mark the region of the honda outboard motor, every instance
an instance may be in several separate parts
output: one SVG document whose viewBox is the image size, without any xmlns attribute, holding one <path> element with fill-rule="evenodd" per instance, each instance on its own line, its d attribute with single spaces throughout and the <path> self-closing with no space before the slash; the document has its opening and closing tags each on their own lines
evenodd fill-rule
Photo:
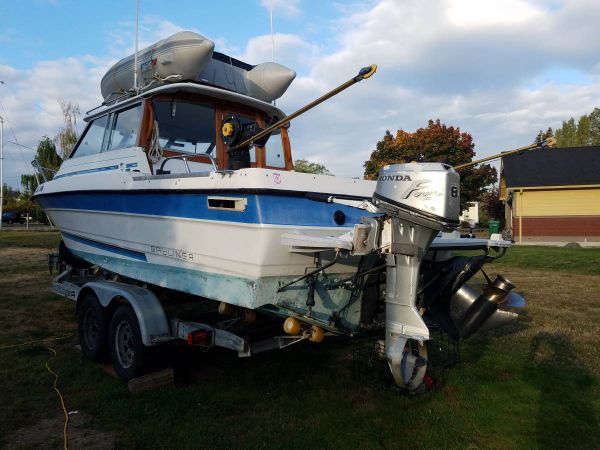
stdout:
<svg viewBox="0 0 600 450">
<path fill-rule="evenodd" d="M 429 331 L 416 306 L 420 264 L 432 241 L 439 231 L 452 229 L 459 225 L 460 206 L 459 199 L 460 177 L 450 166 L 439 163 L 411 163 L 385 166 L 380 172 L 372 202 L 387 216 L 381 238 L 382 253 L 387 253 L 386 319 L 385 354 L 396 384 L 412 389 L 421 384 L 427 365 L 425 340 L 429 340 Z M 407 344 L 410 340 L 416 340 L 416 346 Z"/>
</svg>

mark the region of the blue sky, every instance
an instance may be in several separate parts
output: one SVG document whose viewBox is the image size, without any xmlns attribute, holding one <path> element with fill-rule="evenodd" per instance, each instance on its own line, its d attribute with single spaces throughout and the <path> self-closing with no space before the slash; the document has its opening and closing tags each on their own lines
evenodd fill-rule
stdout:
<svg viewBox="0 0 600 450">
<path fill-rule="evenodd" d="M 361 176 L 363 163 L 387 129 L 412 131 L 437 118 L 473 135 L 478 157 L 530 143 L 539 129 L 559 126 L 563 120 L 586 113 L 600 105 L 600 2 L 594 0 L 377 0 L 342 2 L 307 0 L 231 0 L 227 2 L 180 0 L 140 0 L 141 48 L 184 28 L 203 34 L 216 42 L 216 49 L 255 64 L 272 59 L 268 6 L 273 2 L 274 12 L 276 61 L 297 70 L 298 77 L 277 104 L 289 113 L 354 75 L 358 68 L 375 62 L 380 66 L 376 75 L 293 122 L 291 136 L 295 155 L 323 163 L 338 176 Z M 60 99 L 77 103 L 83 113 L 101 102 L 99 80 L 111 64 L 133 52 L 135 0 L 0 0 L 0 81 L 0 115 L 6 116 L 5 138 L 33 148 L 43 135 L 55 136 L 61 126 Z M 10 185 L 18 186 L 20 173 L 29 172 L 33 152 L 8 142 L 5 147 L 5 176 Z"/>
<path fill-rule="evenodd" d="M 20 0 L 0 0 L 1 27 L 0 32 L 0 41 L 2 48 L 0 63 L 20 69 L 30 68 L 39 61 L 57 59 L 66 56 L 82 56 L 88 54 L 108 56 L 115 52 L 113 34 L 128 31 L 133 32 L 135 17 L 135 0 Z M 185 29 L 196 29 L 206 36 L 226 42 L 231 49 L 244 49 L 247 40 L 270 31 L 269 1 L 250 0 L 229 2 L 192 0 L 176 0 L 167 2 L 156 0 L 140 0 L 140 14 L 142 18 L 164 19 Z M 297 2 L 291 1 L 289 6 L 282 10 L 275 1 L 274 8 L 274 24 L 276 31 L 303 36 L 307 38 L 314 37 L 324 49 L 336 46 L 332 23 L 349 7 L 333 2 L 312 0 L 303 2 L 301 11 L 294 6 Z M 145 24 L 146 30 L 151 30 L 152 24 Z"/>
</svg>

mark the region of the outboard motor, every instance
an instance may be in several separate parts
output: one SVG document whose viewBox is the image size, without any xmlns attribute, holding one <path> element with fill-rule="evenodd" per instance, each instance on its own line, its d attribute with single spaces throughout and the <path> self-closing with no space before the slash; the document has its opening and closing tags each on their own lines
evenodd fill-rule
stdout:
<svg viewBox="0 0 600 450">
<path fill-rule="evenodd" d="M 385 355 L 397 385 L 413 389 L 421 384 L 427 365 L 427 357 L 425 341 L 429 339 L 429 330 L 416 307 L 420 265 L 432 241 L 439 231 L 452 229 L 459 225 L 460 205 L 459 199 L 460 177 L 450 166 L 440 163 L 411 163 L 385 166 L 380 172 L 372 202 L 387 215 L 381 237 L 382 253 L 386 253 L 387 269 L 385 343 Z"/>
</svg>

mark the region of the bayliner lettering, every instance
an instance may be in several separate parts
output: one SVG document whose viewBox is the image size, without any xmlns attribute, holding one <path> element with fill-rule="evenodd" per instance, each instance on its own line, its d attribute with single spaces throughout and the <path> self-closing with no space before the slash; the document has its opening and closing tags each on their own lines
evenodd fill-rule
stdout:
<svg viewBox="0 0 600 450">
<path fill-rule="evenodd" d="M 150 246 L 151 253 L 157 254 L 168 257 L 182 260 L 187 261 L 194 261 L 194 254 L 186 251 L 173 249 L 159 246 Z"/>
<path fill-rule="evenodd" d="M 379 177 L 379 181 L 412 181 L 411 177 L 408 175 L 383 175 Z"/>
</svg>

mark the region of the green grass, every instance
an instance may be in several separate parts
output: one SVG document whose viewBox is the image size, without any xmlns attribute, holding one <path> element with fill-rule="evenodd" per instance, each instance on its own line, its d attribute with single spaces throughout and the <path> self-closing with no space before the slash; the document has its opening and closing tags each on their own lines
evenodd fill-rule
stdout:
<svg viewBox="0 0 600 450">
<path fill-rule="evenodd" d="M 526 269 L 572 272 L 594 275 L 600 275 L 600 248 L 576 248 L 554 247 L 530 246 L 516 246 L 509 249 L 506 255 L 495 263 L 500 267 L 516 267 Z"/>
<path fill-rule="evenodd" d="M 0 249 L 7 247 L 29 248 L 34 247 L 54 248 L 57 246 L 60 239 L 60 234 L 56 231 L 35 231 L 30 232 L 24 231 L 8 231 L 4 230 L 0 232 Z"/>
<path fill-rule="evenodd" d="M 76 337 L 49 343 L 59 354 L 50 364 L 60 377 L 59 384 L 69 410 L 78 410 L 68 431 L 73 438 L 88 433 L 97 447 L 160 448 L 458 448 L 597 448 L 600 441 L 600 357 L 597 349 L 600 318 L 600 274 L 573 268 L 597 266 L 599 255 L 579 249 L 514 248 L 500 265 L 529 302 L 520 322 L 490 335 L 479 335 L 463 343 L 461 363 L 446 371 L 444 387 L 414 398 L 396 395 L 384 382 L 353 379 L 351 353 L 353 342 L 343 338 L 327 338 L 321 345 L 302 344 L 240 360 L 232 352 L 184 353 L 178 358 L 176 387 L 131 396 L 122 382 L 106 374 L 98 365 L 87 362 L 75 348 Z M 44 257 L 58 243 L 56 233 L 0 233 L 0 346 L 76 331 L 72 303 L 47 292 L 51 280 Z M 0 350 L 0 446 L 57 448 L 61 445 L 62 419 L 57 396 L 52 389 L 52 378 L 43 365 L 51 355 L 41 344 Z M 45 432 L 19 446 L 14 434 L 35 435 L 46 420 L 54 420 Z M 541 259 L 556 264 L 551 271 L 538 265 Z"/>
</svg>

